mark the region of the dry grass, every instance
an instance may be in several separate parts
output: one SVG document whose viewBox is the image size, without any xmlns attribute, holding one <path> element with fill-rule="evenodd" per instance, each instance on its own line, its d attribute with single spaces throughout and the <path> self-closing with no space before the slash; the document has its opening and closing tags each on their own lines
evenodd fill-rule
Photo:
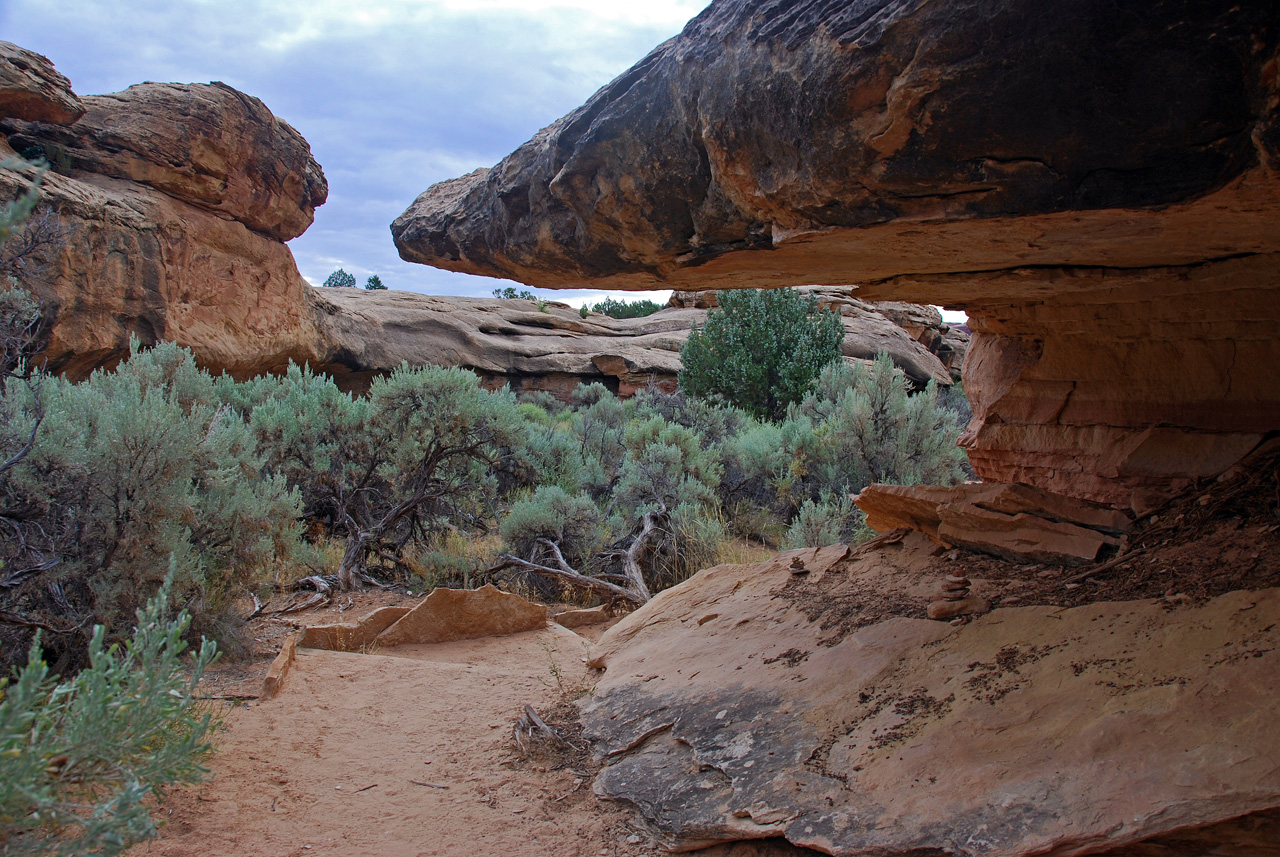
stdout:
<svg viewBox="0 0 1280 857">
<path fill-rule="evenodd" d="M 718 553 L 718 561 L 723 564 L 749 564 L 763 562 L 770 559 L 776 555 L 777 550 L 766 545 L 737 537 L 728 537 L 723 542 Z"/>
</svg>

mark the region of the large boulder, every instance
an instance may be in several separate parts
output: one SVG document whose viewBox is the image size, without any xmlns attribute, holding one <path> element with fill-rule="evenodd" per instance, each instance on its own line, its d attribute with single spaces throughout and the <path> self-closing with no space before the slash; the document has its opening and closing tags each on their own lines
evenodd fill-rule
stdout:
<svg viewBox="0 0 1280 857">
<path fill-rule="evenodd" d="M 52 164 L 64 164 L 70 170 L 134 182 L 243 224 L 251 230 L 284 242 L 300 235 L 311 225 L 315 209 L 327 199 L 327 183 L 304 138 L 286 122 L 274 116 L 260 100 L 219 82 L 206 84 L 144 83 L 115 94 L 84 97 L 85 114 L 73 124 L 60 126 L 5 124 L 11 146 L 18 149 L 41 147 Z"/>
<path fill-rule="evenodd" d="M 890 546 L 853 554 L 845 547 L 789 553 L 765 564 L 711 568 L 660 595 L 604 634 L 589 662 L 607 670 L 583 707 L 583 725 L 606 764 L 594 784 L 598 795 L 634 805 L 666 846 L 679 850 L 741 839 L 776 837 L 832 855 L 991 855 L 995 857 L 1206 854 L 1280 856 L 1280 754 L 1276 744 L 1280 657 L 1273 631 L 1280 619 L 1280 589 L 1228 593 L 1198 605 L 1154 600 L 998 609 L 961 626 L 918 618 L 947 567 L 919 535 Z M 802 560 L 806 574 L 796 575 L 792 559 Z"/>
<path fill-rule="evenodd" d="M 0 116 L 11 116 L 23 120 L 62 124 L 74 122 L 84 114 L 85 107 L 71 89 L 69 80 L 56 70 L 47 58 L 8 42 L 0 41 Z"/>
<path fill-rule="evenodd" d="M 402 256 L 411 261 L 541 285 L 695 289 L 857 283 L 859 297 L 933 303 L 967 310 L 976 336 L 965 373 L 976 411 L 966 442 L 979 475 L 1120 505 L 1141 505 L 1228 466 L 1280 423 L 1280 391 L 1270 378 L 1278 359 L 1280 220 L 1280 6 L 1220 0 L 1122 6 L 1098 1 L 1050 6 L 1030 0 L 852 3 L 721 0 L 577 110 L 552 124 L 497 165 L 430 188 L 391 226 Z"/>
<path fill-rule="evenodd" d="M 54 168 L 44 176 L 42 209 L 33 218 L 52 240 L 30 260 L 39 271 L 24 282 L 38 292 L 47 320 L 44 356 L 50 369 L 78 378 L 127 354 L 131 337 L 146 345 L 167 340 L 192 348 L 202 365 L 242 375 L 283 368 L 291 358 L 300 362 L 314 358 L 318 336 L 310 293 L 284 241 L 304 231 L 326 192 L 324 177 L 302 137 L 257 100 L 222 85 L 143 84 L 118 95 L 85 98 L 85 117 L 67 126 L 23 119 L 31 114 L 0 107 L 0 158 L 42 153 Z M 12 197 L 25 190 L 31 171 L 0 170 L 0 192 Z M 0 75 L 15 65 L 14 56 L 0 53 Z"/>
</svg>

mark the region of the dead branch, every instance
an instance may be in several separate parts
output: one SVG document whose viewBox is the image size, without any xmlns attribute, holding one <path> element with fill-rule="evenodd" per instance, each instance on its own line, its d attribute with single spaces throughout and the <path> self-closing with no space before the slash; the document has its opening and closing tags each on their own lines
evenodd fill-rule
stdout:
<svg viewBox="0 0 1280 857">
<path fill-rule="evenodd" d="M 38 620 L 5 610 L 0 610 L 0 623 L 21 627 L 37 628 L 56 634 L 70 634 L 82 629 L 88 622 L 89 618 L 84 619 L 77 625 L 63 629 Z"/>
<path fill-rule="evenodd" d="M 652 598 L 645 581 L 639 560 L 649 548 L 648 543 L 657 534 L 661 532 L 659 523 L 665 523 L 667 512 L 664 505 L 659 511 L 648 512 L 643 516 L 640 531 L 632 543 L 622 555 L 623 569 L 637 592 L 641 595 L 644 603 Z"/>
<path fill-rule="evenodd" d="M 509 567 L 516 567 L 543 576 L 564 582 L 574 586 L 592 591 L 603 596 L 623 599 L 632 604 L 639 606 L 649 599 L 647 589 L 643 598 L 635 592 L 597 578 L 585 575 L 571 569 L 567 570 L 534 563 L 509 554 L 502 554 L 486 572 L 492 574 Z"/>
</svg>

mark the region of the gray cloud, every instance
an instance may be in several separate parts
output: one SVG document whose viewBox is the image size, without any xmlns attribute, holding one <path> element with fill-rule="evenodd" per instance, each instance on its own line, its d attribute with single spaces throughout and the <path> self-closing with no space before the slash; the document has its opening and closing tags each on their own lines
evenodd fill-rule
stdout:
<svg viewBox="0 0 1280 857">
<path fill-rule="evenodd" d="M 306 137 L 329 179 L 331 194 L 310 230 L 290 244 L 303 274 L 317 284 L 339 265 L 362 278 L 377 272 L 390 287 L 444 294 L 485 295 L 504 282 L 441 271 L 400 261 L 391 242 L 388 224 L 432 183 L 492 164 L 677 32 L 700 7 L 700 0 L 655 0 L 648 11 L 637 3 L 616 10 L 579 0 L 527 0 L 532 9 L 513 9 L 516 0 L 401 2 L 355 8 L 354 4 L 290 0 L 272 3 L 189 0 L 156 1 L 66 0 L 58 3 L 12 0 L 0 7 L 0 31 L 6 39 L 49 56 L 81 95 L 117 91 L 144 80 L 195 82 L 221 80 L 259 98 Z"/>
</svg>

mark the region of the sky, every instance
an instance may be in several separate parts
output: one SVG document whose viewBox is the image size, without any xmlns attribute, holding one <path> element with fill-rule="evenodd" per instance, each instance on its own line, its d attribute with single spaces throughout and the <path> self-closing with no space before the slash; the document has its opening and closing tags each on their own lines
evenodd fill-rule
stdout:
<svg viewBox="0 0 1280 857">
<path fill-rule="evenodd" d="M 339 266 L 363 281 L 376 273 L 388 287 L 428 293 L 481 296 L 513 283 L 444 271 L 399 260 L 388 225 L 433 183 L 492 165 L 675 34 L 707 4 L 707 0 L 398 0 L 383 2 L 187 0 L 0 0 L 0 37 L 47 56 L 80 96 L 116 92 L 143 81 L 204 82 L 219 80 L 256 97 L 303 134 L 328 178 L 329 195 L 308 232 L 289 243 L 303 276 L 317 286 Z M 538 290 L 538 294 L 579 305 L 607 293 Z M 648 296 L 665 300 L 666 291 Z"/>
</svg>

